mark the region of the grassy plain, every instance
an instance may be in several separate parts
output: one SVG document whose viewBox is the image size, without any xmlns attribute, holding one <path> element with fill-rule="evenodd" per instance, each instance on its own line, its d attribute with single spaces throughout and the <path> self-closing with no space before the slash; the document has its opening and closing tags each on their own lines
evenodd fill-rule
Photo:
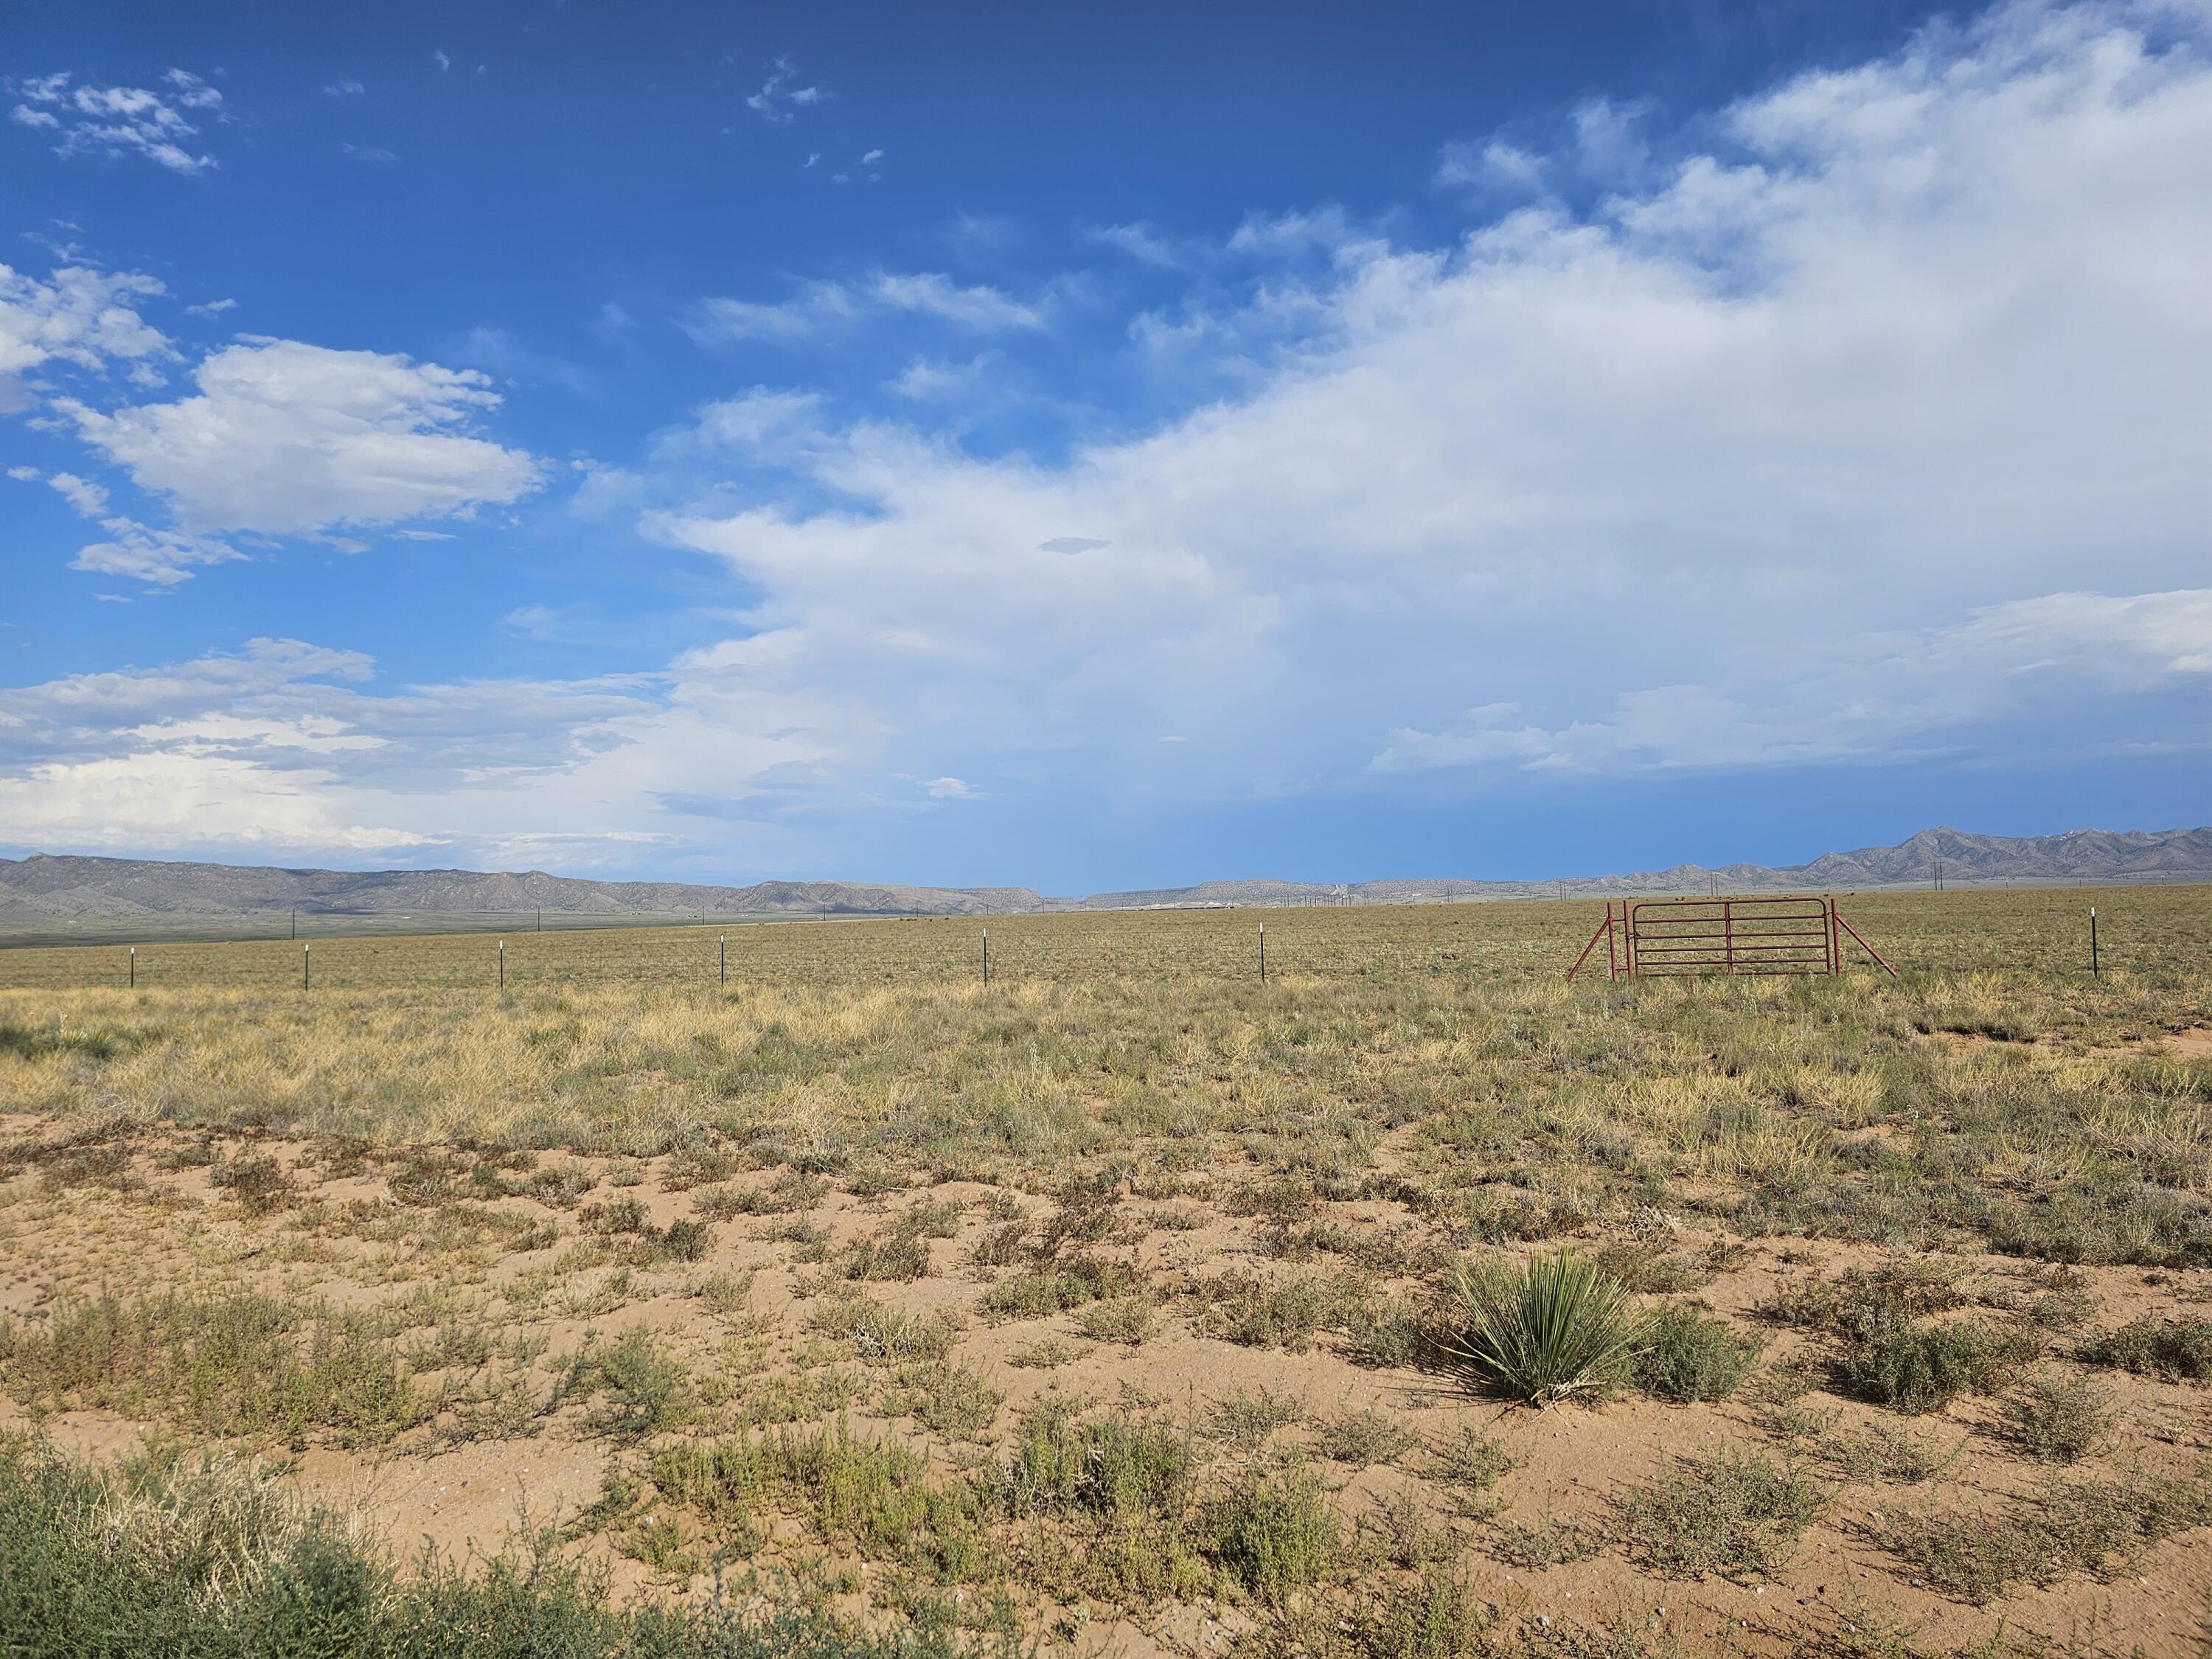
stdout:
<svg viewBox="0 0 2212 1659">
<path fill-rule="evenodd" d="M 301 1604 L 300 1560 L 340 1554 L 392 1652 L 440 1620 L 574 1619 L 574 1652 L 842 1651 L 903 1631 L 945 1651 L 1004 1641 L 1099 1652 L 1300 1652 L 1386 1659 L 1480 1652 L 2197 1652 L 2212 1605 L 2212 888 L 1866 895 L 1844 908 L 1903 977 L 1561 984 L 1598 911 L 1578 902 L 994 918 L 988 987 L 974 921 L 797 923 L 732 928 L 726 987 L 714 928 L 509 936 L 503 992 L 484 938 L 316 939 L 311 988 L 284 941 L 148 949 L 131 991 L 116 949 L 0 951 L 0 1424 L 1 1582 L 67 1583 L 67 1561 L 161 1560 L 192 1538 L 206 1595 L 131 1617 L 234 1621 Z M 1628 1291 L 1633 1341 L 1547 1411 L 1467 1360 L 1462 1291 L 1565 1245 Z M 62 1616 L 0 1589 L 0 1635 Z M 2100 906 L 2105 975 L 2087 974 L 2087 904 Z"/>
</svg>

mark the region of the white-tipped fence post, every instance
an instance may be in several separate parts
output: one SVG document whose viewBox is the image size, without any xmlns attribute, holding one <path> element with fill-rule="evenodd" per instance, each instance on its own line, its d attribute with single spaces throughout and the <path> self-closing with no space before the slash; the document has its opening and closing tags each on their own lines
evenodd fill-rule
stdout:
<svg viewBox="0 0 2212 1659">
<path fill-rule="evenodd" d="M 130 948 L 129 957 L 130 987 L 135 989 L 136 967 L 136 951 L 135 945 Z"/>
<path fill-rule="evenodd" d="M 2100 977 L 2100 967 L 2099 948 L 2097 915 L 2096 908 L 2092 905 L 2089 914 L 2093 977 Z"/>
<path fill-rule="evenodd" d="M 722 987 L 726 988 L 726 948 L 727 938 L 726 933 L 720 936 L 720 980 Z"/>
<path fill-rule="evenodd" d="M 504 984 L 504 941 L 502 938 L 497 943 L 498 988 L 503 991 Z"/>
<path fill-rule="evenodd" d="M 1266 981 L 1267 974 L 1265 926 L 1263 921 L 1258 925 L 1259 979 L 1263 985 Z"/>
<path fill-rule="evenodd" d="M 311 943 L 302 942 L 302 984 L 303 991 L 310 988 L 311 980 L 310 958 Z"/>
</svg>

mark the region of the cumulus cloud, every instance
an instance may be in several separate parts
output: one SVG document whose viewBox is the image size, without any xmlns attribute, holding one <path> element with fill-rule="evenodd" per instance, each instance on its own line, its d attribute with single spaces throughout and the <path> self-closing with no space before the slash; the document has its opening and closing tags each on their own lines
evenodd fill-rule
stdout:
<svg viewBox="0 0 2212 1659">
<path fill-rule="evenodd" d="M 56 152 L 64 156 L 88 153 L 115 156 L 139 155 L 173 172 L 191 176 L 218 166 L 211 155 L 193 152 L 202 121 L 222 118 L 222 94 L 194 74 L 173 68 L 166 72 L 158 88 L 76 84 L 68 72 L 6 83 L 19 100 L 9 112 L 15 124 L 56 137 Z"/>
<path fill-rule="evenodd" d="M 0 412 L 17 412 L 32 401 L 40 369 L 53 362 L 98 372 L 114 362 L 145 367 L 173 356 L 167 338 L 140 315 L 137 306 L 164 291 L 159 281 L 141 275 L 109 273 L 80 266 L 63 266 L 44 281 L 0 264 Z"/>
<path fill-rule="evenodd" d="M 2134 742 L 2133 721 L 2201 741 L 2191 647 L 2141 659 L 2132 690 L 2091 672 L 2090 618 L 2197 616 L 2176 597 L 2201 570 L 2212 325 L 2199 301 L 2212 235 L 2201 155 L 2212 141 L 2212 73 L 2167 14 L 2120 6 L 2004 8 L 1970 29 L 1932 29 L 1892 58 L 1795 79 L 1725 113 L 1724 143 L 1577 217 L 1557 205 L 1513 211 L 1438 249 L 1393 245 L 1324 212 L 1248 223 L 1229 244 L 1241 258 L 1328 253 L 1252 301 L 1298 324 L 1248 391 L 1137 438 L 1081 447 L 1063 461 L 977 460 L 943 440 L 876 420 L 816 429 L 753 458 L 829 507 L 657 513 L 648 532 L 723 560 L 760 598 L 744 676 L 760 689 L 822 702 L 814 732 L 849 765 L 866 765 L 886 733 L 925 733 L 957 773 L 1017 753 L 1041 765 L 1076 751 L 1100 785 L 1137 775 L 1182 790 L 1264 793 L 1449 765 L 1766 765 L 2022 744 L 2055 684 L 2108 714 L 2099 743 Z M 1642 115 L 1592 105 L 1558 165 L 1635 169 Z M 1164 728 L 1212 757 L 1203 773 L 1149 772 Z M 1080 558 L 1037 556 L 1072 522 L 1112 546 Z M 1458 711 L 1510 700 L 1527 714 L 1470 727 Z M 2049 639 L 2019 631 L 2042 607 L 2073 619 Z M 1199 319 L 1227 338 L 1238 317 Z"/>
<path fill-rule="evenodd" d="M 35 708 L 0 700 L 0 819 L 66 823 L 71 767 L 241 765 L 288 789 L 313 775 L 331 822 L 501 846 L 501 836 L 740 835 L 755 848 L 823 805 L 990 778 L 993 797 L 1206 804 L 1340 792 L 1489 791 L 1534 775 L 1878 763 L 1902 757 L 2104 754 L 2204 746 L 2212 605 L 2203 581 L 2212 211 L 2200 157 L 2212 143 L 2205 30 L 2172 9 L 2005 6 L 1868 64 L 1798 76 L 1718 116 L 1702 152 L 1620 162 L 1635 175 L 1584 214 L 1553 202 L 1476 220 L 1443 246 L 1405 245 L 1325 210 L 1241 226 L 1207 256 L 1258 273 L 1240 302 L 1204 290 L 1181 325 L 1194 348 L 1236 359 L 1236 389 L 1152 427 L 1048 454 L 981 457 L 902 421 L 844 418 L 808 390 L 759 387 L 712 404 L 610 479 L 604 506 L 659 499 L 646 533 L 721 567 L 742 600 L 728 638 L 681 653 L 645 683 L 366 689 L 276 666 L 274 689 L 207 691 L 167 714 L 52 714 L 90 690 L 36 687 Z M 750 313 L 726 337 L 779 337 L 885 313 L 996 314 L 945 278 L 827 284 Z M 234 511 L 230 484 L 189 483 L 181 464 L 144 478 L 199 510 L 193 528 L 375 516 L 355 506 Z M 447 438 L 488 392 L 468 382 L 416 436 Z M 1584 170 L 1586 137 L 1565 130 L 1540 172 Z"/>
<path fill-rule="evenodd" d="M 186 532 L 239 530 L 275 534 L 308 533 L 338 524 L 370 525 L 467 513 L 481 504 L 510 501 L 538 487 L 542 473 L 533 457 L 469 434 L 470 421 L 500 403 L 485 375 L 388 354 L 336 350 L 292 341 L 271 340 L 238 344 L 210 355 L 194 371 L 198 395 L 106 413 L 74 400 L 62 405 L 86 441 L 129 472 L 139 487 L 168 500 Z"/>
</svg>

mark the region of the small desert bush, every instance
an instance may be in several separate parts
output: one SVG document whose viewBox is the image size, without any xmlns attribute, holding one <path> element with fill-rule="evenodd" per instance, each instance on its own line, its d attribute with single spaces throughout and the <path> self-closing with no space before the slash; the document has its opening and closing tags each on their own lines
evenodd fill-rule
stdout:
<svg viewBox="0 0 2212 1659">
<path fill-rule="evenodd" d="M 1179 1519 L 1187 1506 L 1199 1464 L 1190 1437 L 1155 1419 L 1123 1413 L 1086 1419 L 1062 1403 L 1034 1407 L 1024 1419 L 1013 1455 L 1000 1474 L 1004 1509 L 1013 1518 L 1054 1514 L 1084 1514 L 1097 1519 L 1134 1518 Z"/>
<path fill-rule="evenodd" d="M 1875 1329 L 1850 1344 L 1838 1368 L 1844 1387 L 1857 1397 L 1915 1415 L 1942 1409 L 1964 1395 L 1997 1393 L 2026 1370 L 2042 1347 L 2038 1333 L 1977 1320 L 1948 1324 L 1927 1321 Z"/>
<path fill-rule="evenodd" d="M 1632 1361 L 1630 1376 L 1638 1389 L 1658 1398 L 1684 1403 L 1724 1399 L 1734 1394 L 1755 1364 L 1764 1345 L 1756 1336 L 1735 1332 L 1726 1324 L 1686 1307 L 1668 1304 L 1653 1316 L 1644 1328 L 1644 1345 Z"/>
<path fill-rule="evenodd" d="M 2166 1381 L 2212 1382 L 2212 1319 L 2168 1321 L 2145 1317 L 2085 1343 L 2079 1356 L 2085 1361 Z"/>
<path fill-rule="evenodd" d="M 1640 1565 L 1667 1577 L 1694 1578 L 1711 1575 L 1748 1584 L 1771 1581 L 1786 1568 L 1803 1533 L 1826 1507 L 1826 1492 L 1820 1484 L 1790 1464 L 1775 1464 L 1758 1454 L 1723 1449 L 1703 1456 L 1683 1459 L 1654 1481 L 1631 1491 L 1620 1505 L 1620 1534 Z"/>
<path fill-rule="evenodd" d="M 1207 1553 L 1243 1589 L 1265 1600 L 1279 1602 L 1295 1590 L 1317 1582 L 1332 1564 L 1340 1535 L 1339 1525 L 1322 1498 L 1319 1480 L 1308 1470 L 1291 1469 L 1246 1480 L 1206 1505 L 1198 1525 Z"/>
<path fill-rule="evenodd" d="M 1364 1659 L 1458 1659 L 1480 1652 L 1488 1619 L 1486 1606 L 1465 1576 L 1431 1565 L 1412 1583 L 1388 1585 L 1354 1626 L 1357 1652 Z"/>
<path fill-rule="evenodd" d="M 2043 1461 L 2070 1464 L 2094 1454 L 2111 1440 L 2117 1419 L 2107 1392 L 2086 1379 L 2047 1376 L 2033 1378 L 1999 1403 L 2002 1430 L 2007 1438 L 2027 1454 Z"/>
<path fill-rule="evenodd" d="M 1370 1410 L 1349 1413 L 1319 1422 L 1316 1432 L 1316 1445 L 1324 1457 L 1358 1467 L 1394 1463 L 1417 1443 L 1419 1437 L 1385 1411 Z"/>
<path fill-rule="evenodd" d="M 1512 1268 L 1471 1267 L 1462 1264 L 1453 1278 L 1464 1322 L 1451 1347 L 1480 1384 L 1531 1405 L 1545 1407 L 1578 1393 L 1601 1392 L 1625 1376 L 1641 1347 L 1643 1327 L 1621 1283 L 1571 1249 L 1563 1249 Z"/>
<path fill-rule="evenodd" d="M 1979 1512 L 1899 1516 L 1873 1528 L 1874 1535 L 1924 1580 L 1944 1593 L 1979 1604 L 2005 1595 L 2022 1582 L 2045 1587 L 2081 1574 L 2103 1576 L 2177 1533 L 2212 1523 L 2212 1480 L 2201 1469 L 2188 1476 L 2154 1474 L 2135 1469 L 2114 1480 L 2054 1481 L 1999 1516 Z"/>
</svg>

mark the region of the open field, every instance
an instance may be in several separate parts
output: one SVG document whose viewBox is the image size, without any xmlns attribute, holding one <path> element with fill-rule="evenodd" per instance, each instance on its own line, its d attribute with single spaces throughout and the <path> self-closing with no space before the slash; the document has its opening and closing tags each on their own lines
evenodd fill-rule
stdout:
<svg viewBox="0 0 2212 1659">
<path fill-rule="evenodd" d="M 1583 903 L 993 917 L 988 988 L 973 920 L 773 924 L 732 928 L 726 989 L 712 928 L 509 936 L 504 994 L 485 938 L 317 939 L 309 990 L 285 941 L 143 951 L 131 992 L 115 949 L 0 952 L 0 1630 L 21 1586 L 100 1578 L 149 1623 L 302 1616 L 342 1557 L 366 1620 L 580 1632 L 565 1652 L 845 1652 L 907 1630 L 939 1651 L 1006 1641 L 1094 1654 L 1826 1653 L 2197 1653 L 2212 1618 L 2212 888 L 1864 895 L 1844 909 L 1903 977 L 1560 984 L 1598 914 Z M 1562 1249 L 1627 1297 L 1578 1390 L 1538 1410 L 1522 1365 L 1485 1361 L 1480 1327 L 1520 1306 L 1508 1273 Z M 678 1599 L 693 1611 L 617 1628 L 612 1613 Z M 2105 975 L 2087 974 L 2087 904 L 2102 920 Z"/>
</svg>

